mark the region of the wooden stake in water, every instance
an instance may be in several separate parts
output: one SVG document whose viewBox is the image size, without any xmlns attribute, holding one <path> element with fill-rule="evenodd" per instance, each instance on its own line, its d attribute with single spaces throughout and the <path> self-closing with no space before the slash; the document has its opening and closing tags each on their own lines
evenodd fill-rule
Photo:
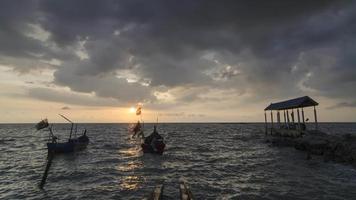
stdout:
<svg viewBox="0 0 356 200">
<path fill-rule="evenodd" d="M 39 184 L 40 189 L 43 189 L 44 185 L 45 185 L 48 174 L 52 161 L 54 157 L 54 153 L 52 152 L 48 152 L 47 161 L 46 167 L 43 175 L 42 178 L 40 185 Z"/>
</svg>

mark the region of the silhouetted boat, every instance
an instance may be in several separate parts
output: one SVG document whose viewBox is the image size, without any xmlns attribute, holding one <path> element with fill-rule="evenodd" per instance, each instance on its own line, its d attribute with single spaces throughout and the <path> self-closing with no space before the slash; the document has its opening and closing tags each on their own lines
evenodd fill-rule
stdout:
<svg viewBox="0 0 356 200">
<path fill-rule="evenodd" d="M 160 136 L 156 130 L 156 125 L 154 125 L 154 129 L 153 133 L 144 139 L 144 141 L 141 145 L 142 149 L 144 153 L 153 153 L 162 155 L 164 151 L 165 147 L 165 144 L 163 140 L 163 138 L 161 135 Z"/>
</svg>

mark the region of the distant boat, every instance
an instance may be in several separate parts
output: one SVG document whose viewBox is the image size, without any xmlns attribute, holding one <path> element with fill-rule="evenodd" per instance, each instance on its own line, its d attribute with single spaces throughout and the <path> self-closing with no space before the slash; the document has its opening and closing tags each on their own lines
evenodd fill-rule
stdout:
<svg viewBox="0 0 356 200">
<path fill-rule="evenodd" d="M 140 119 L 136 124 L 132 126 L 129 129 L 130 132 L 133 133 L 132 138 L 140 136 L 143 140 L 144 139 L 142 143 L 141 144 L 142 151 L 145 153 L 151 153 L 158 154 L 162 155 L 164 151 L 165 147 L 165 144 L 163 140 L 163 137 L 159 134 L 158 133 L 156 129 L 156 125 L 154 125 L 154 129 L 152 133 L 149 136 L 145 137 L 143 129 L 143 126 L 141 127 Z M 142 124 L 144 125 L 143 121 L 142 120 L 142 108 L 143 106 L 140 102 L 136 107 L 136 115 L 141 117 Z M 157 124 L 158 122 L 158 117 L 157 119 Z"/>
<path fill-rule="evenodd" d="M 134 137 L 140 138 L 144 138 L 144 133 L 142 128 L 141 125 L 140 121 L 139 121 L 135 124 L 133 124 L 129 126 L 129 133 L 132 135 L 131 138 L 136 138 Z"/>
<path fill-rule="evenodd" d="M 86 148 L 89 142 L 89 138 L 86 134 L 86 128 L 83 132 L 81 136 L 77 137 L 77 125 L 70 120 L 66 117 L 62 115 L 59 115 L 62 117 L 66 120 L 71 123 L 71 127 L 68 141 L 66 142 L 58 142 L 57 139 L 58 139 L 54 134 L 52 128 L 52 126 L 49 126 L 48 121 L 47 119 L 43 120 L 36 125 L 37 130 L 48 128 L 49 132 L 50 140 L 47 144 L 48 153 L 68 153 L 84 149 Z M 75 125 L 74 137 L 72 137 L 73 133 L 73 129 Z"/>
</svg>

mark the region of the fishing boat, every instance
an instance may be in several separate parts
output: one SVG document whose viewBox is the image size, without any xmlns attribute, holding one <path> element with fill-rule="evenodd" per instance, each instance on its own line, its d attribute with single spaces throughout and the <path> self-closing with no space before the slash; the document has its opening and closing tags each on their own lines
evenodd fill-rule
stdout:
<svg viewBox="0 0 356 200">
<path fill-rule="evenodd" d="M 142 118 L 142 109 L 143 105 L 144 104 L 140 103 L 136 105 L 136 116 L 140 116 L 142 123 L 142 127 L 139 119 L 137 123 L 129 128 L 129 131 L 132 132 L 132 138 L 141 136 L 140 137 L 142 138 L 141 147 L 143 152 L 146 153 L 151 153 L 158 154 L 162 155 L 164 151 L 165 147 L 165 144 L 163 140 L 163 137 L 157 132 L 156 127 L 157 126 L 158 122 L 158 117 L 157 120 L 157 124 L 155 125 L 154 124 L 154 129 L 152 133 L 149 136 L 145 137 L 143 127 L 144 129 L 144 124 Z"/>
<path fill-rule="evenodd" d="M 161 135 L 159 135 L 156 129 L 156 125 L 154 125 L 154 129 L 152 133 L 147 137 L 145 138 L 143 143 L 141 145 L 142 149 L 144 153 L 152 153 L 162 155 L 164 151 L 165 147 L 165 144 Z"/>
<path fill-rule="evenodd" d="M 66 142 L 58 142 L 57 139 L 58 139 L 53 132 L 52 126 L 49 126 L 48 121 L 47 119 L 43 120 L 36 125 L 37 130 L 43 129 L 46 128 L 49 132 L 49 142 L 47 142 L 47 148 L 49 153 L 68 153 L 84 149 L 86 148 L 89 142 L 89 138 L 86 134 L 86 130 L 85 128 L 81 136 L 77 137 L 77 125 L 66 117 L 62 115 L 59 115 L 66 120 L 71 123 L 71 127 L 68 141 Z M 74 128 L 75 126 L 75 130 L 73 130 Z"/>
<path fill-rule="evenodd" d="M 131 134 L 131 138 L 133 139 L 134 138 L 144 138 L 143 126 L 142 128 L 141 125 L 140 121 L 136 121 L 138 122 L 135 124 L 130 125 L 129 128 L 129 134 Z"/>
</svg>

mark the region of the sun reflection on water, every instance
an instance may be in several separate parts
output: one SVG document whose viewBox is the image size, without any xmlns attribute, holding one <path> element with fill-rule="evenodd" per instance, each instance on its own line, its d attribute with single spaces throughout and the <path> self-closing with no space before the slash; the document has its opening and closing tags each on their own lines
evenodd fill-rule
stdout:
<svg viewBox="0 0 356 200">
<path fill-rule="evenodd" d="M 139 158 L 142 154 L 142 152 L 136 147 L 130 147 L 132 148 L 124 149 L 119 151 L 119 155 L 121 159 L 130 159 L 130 161 L 125 162 L 115 168 L 118 170 L 119 174 L 122 174 L 119 181 L 119 186 L 121 190 L 134 190 L 138 189 L 143 182 L 145 181 L 143 176 L 140 176 L 136 175 L 138 171 L 143 168 L 143 162 Z"/>
<path fill-rule="evenodd" d="M 136 176 L 132 175 L 134 176 L 124 176 L 122 180 L 121 181 L 120 185 L 119 185 L 122 190 L 134 190 L 138 189 L 143 182 L 145 182 L 145 179 L 141 176 Z"/>
<path fill-rule="evenodd" d="M 121 150 L 120 149 L 118 153 L 120 154 L 120 158 L 133 158 L 142 156 L 142 151 L 141 153 L 140 148 L 135 147 L 131 147 L 131 148 Z"/>
<path fill-rule="evenodd" d="M 127 163 L 126 163 L 123 165 L 118 166 L 117 169 L 121 172 L 130 172 L 143 167 L 143 163 L 139 161 L 131 161 Z"/>
</svg>

